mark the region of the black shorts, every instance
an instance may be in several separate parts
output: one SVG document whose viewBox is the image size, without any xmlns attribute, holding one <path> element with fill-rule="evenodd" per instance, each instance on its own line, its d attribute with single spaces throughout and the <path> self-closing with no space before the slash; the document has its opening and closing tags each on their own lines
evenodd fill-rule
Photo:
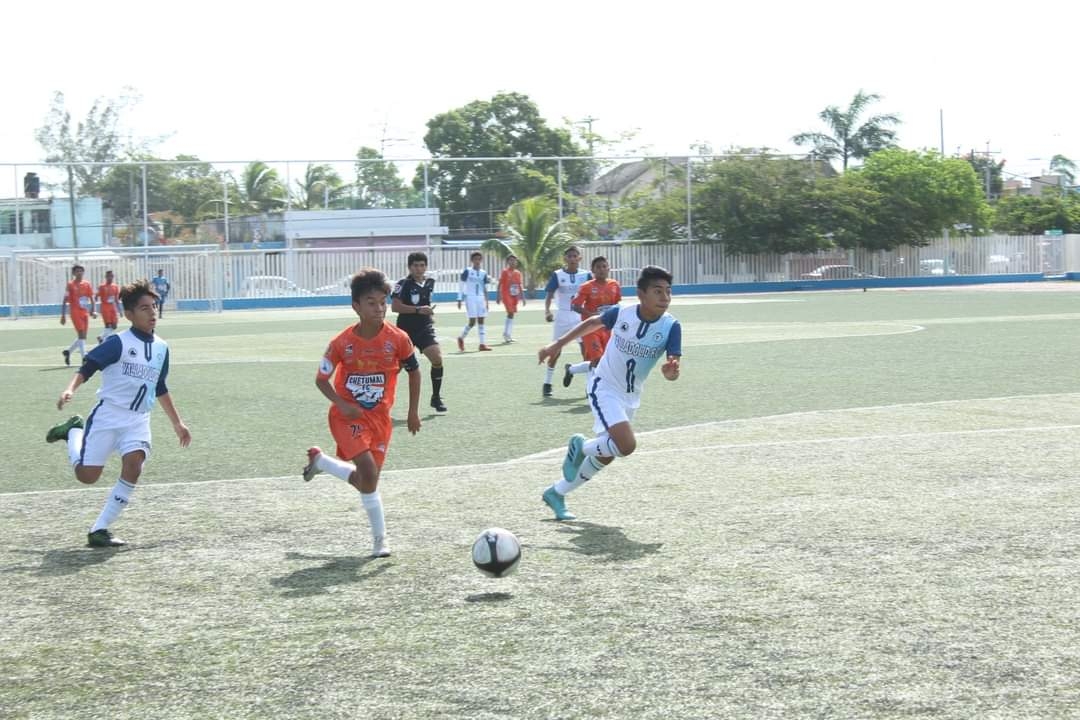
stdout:
<svg viewBox="0 0 1080 720">
<path fill-rule="evenodd" d="M 438 341 L 435 332 L 434 325 L 429 325 L 419 328 L 411 328 L 406 330 L 407 333 L 414 346 L 422 353 L 427 347 L 438 344 Z"/>
</svg>

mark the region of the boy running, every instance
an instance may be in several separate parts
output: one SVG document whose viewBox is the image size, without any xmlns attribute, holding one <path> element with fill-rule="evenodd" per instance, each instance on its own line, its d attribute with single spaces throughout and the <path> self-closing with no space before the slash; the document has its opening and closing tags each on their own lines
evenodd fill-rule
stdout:
<svg viewBox="0 0 1080 720">
<path fill-rule="evenodd" d="M 114 334 L 118 326 L 118 311 L 120 288 L 114 280 L 114 274 L 112 270 L 107 270 L 105 276 L 105 281 L 98 287 L 96 295 L 100 308 L 100 312 L 104 327 L 102 334 L 97 339 L 99 345 L 106 338 Z"/>
<path fill-rule="evenodd" d="M 518 259 L 515 255 L 509 254 L 505 261 L 506 266 L 501 273 L 496 298 L 497 304 L 501 302 L 505 306 L 506 314 L 503 336 L 504 342 L 508 344 L 514 342 L 512 337 L 513 321 L 519 301 L 522 307 L 526 304 L 523 291 L 523 280 L 522 273 L 517 269 Z"/>
<path fill-rule="evenodd" d="M 90 283 L 83 279 L 85 268 L 81 265 L 77 264 L 72 267 L 72 278 L 66 285 L 65 293 L 61 305 L 60 324 L 65 325 L 67 321 L 67 314 L 69 306 L 72 324 L 76 332 L 76 339 L 68 348 L 62 351 L 65 364 L 70 366 L 71 351 L 79 350 L 81 360 L 85 359 L 86 353 L 85 342 L 89 325 L 89 319 L 96 316 L 94 301 L 94 291 Z"/>
<path fill-rule="evenodd" d="M 412 252 L 408 257 L 409 275 L 398 282 L 393 288 L 391 310 L 398 314 L 397 326 L 406 332 L 415 347 L 428 358 L 431 364 L 430 374 L 432 385 L 431 407 L 438 413 L 445 413 L 447 409 L 441 397 L 441 389 L 444 371 L 441 350 L 434 328 L 433 316 L 435 305 L 430 301 L 436 280 L 426 277 L 428 259 L 424 252 Z"/>
<path fill-rule="evenodd" d="M 617 281 L 609 279 L 609 264 L 605 257 L 597 256 L 591 262 L 590 267 L 594 278 L 585 282 L 572 302 L 571 306 L 574 311 L 579 313 L 582 321 L 601 313 L 622 301 L 621 288 Z M 582 352 L 584 360 L 576 364 L 566 363 L 562 386 L 569 387 L 573 379 L 573 375 L 587 373 L 598 364 L 610 335 L 610 330 L 602 328 L 582 337 Z"/>
<path fill-rule="evenodd" d="M 373 542 L 372 557 L 389 557 L 383 506 L 378 490 L 378 482 L 392 433 L 391 409 L 393 405 L 398 373 L 403 367 L 409 376 L 409 405 L 407 425 L 411 434 L 417 433 L 421 426 L 418 410 L 421 382 L 419 363 L 408 336 L 404 331 L 385 322 L 386 302 L 390 289 L 383 272 L 367 267 L 359 271 L 351 280 L 352 308 L 361 320 L 332 338 L 316 374 L 316 386 L 331 403 L 328 416 L 330 431 L 336 442 L 336 458 L 328 456 L 317 447 L 308 449 L 308 463 L 301 474 L 306 482 L 320 472 L 326 472 L 347 482 L 359 491 L 362 506 L 368 516 Z"/>
<path fill-rule="evenodd" d="M 593 429 L 597 436 L 588 442 L 582 434 L 575 434 L 569 440 L 567 454 L 562 467 L 562 478 L 543 492 L 542 499 L 554 512 L 556 520 L 570 520 L 576 517 L 566 509 L 565 496 L 585 483 L 616 458 L 631 455 L 637 447 L 631 421 L 639 405 L 644 381 L 655 365 L 665 356 L 661 371 L 666 380 L 674 381 L 679 377 L 681 357 L 681 325 L 667 310 L 670 304 L 672 275 L 663 268 L 648 266 L 643 268 L 637 282 L 638 303 L 623 307 L 613 307 L 580 323 L 570 331 L 538 352 L 540 363 L 557 353 L 568 343 L 602 327 L 612 332 L 605 351 L 589 380 L 588 395 L 595 420 Z"/>
<path fill-rule="evenodd" d="M 493 349 L 486 344 L 486 330 L 484 322 L 489 306 L 486 287 L 490 280 L 486 272 L 481 267 L 483 256 L 481 252 L 477 251 L 470 254 L 470 266 L 461 273 L 461 282 L 456 306 L 461 309 L 463 298 L 466 304 L 466 312 L 468 320 L 457 340 L 459 351 L 464 352 L 465 348 L 464 342 L 465 338 L 473 326 L 478 324 L 479 346 L 479 351 L 489 351 Z"/>
<path fill-rule="evenodd" d="M 158 400 L 170 420 L 183 448 L 191 443 L 191 435 L 176 409 L 166 384 L 169 368 L 169 349 L 167 343 L 155 334 L 157 297 L 146 280 L 123 287 L 120 295 L 125 317 L 133 324 L 128 330 L 110 336 L 87 354 L 79 370 L 58 399 L 57 408 L 62 409 L 73 397 L 77 389 L 98 371 L 102 372 L 102 384 L 97 392 L 98 400 L 85 422 L 77 415 L 49 430 L 45 440 L 50 443 L 66 439 L 68 453 L 77 481 L 92 485 L 99 479 L 108 456 L 114 451 L 122 457 L 121 474 L 87 537 L 90 547 L 117 547 L 126 544 L 113 536 L 109 528 L 129 502 L 151 449 L 150 411 Z"/>
<path fill-rule="evenodd" d="M 571 303 L 583 283 L 592 277 L 589 273 L 578 271 L 581 257 L 580 250 L 575 246 L 570 246 L 564 252 L 564 267 L 553 271 L 546 286 L 545 311 L 545 321 L 554 323 L 552 340 L 556 340 L 573 328 L 581 319 L 571 308 Z M 544 382 L 542 386 L 542 397 L 552 397 L 552 382 L 557 361 L 561 352 L 561 345 L 554 355 L 548 357 Z M 556 300 L 556 312 L 553 316 L 551 308 L 552 300 Z"/>
</svg>

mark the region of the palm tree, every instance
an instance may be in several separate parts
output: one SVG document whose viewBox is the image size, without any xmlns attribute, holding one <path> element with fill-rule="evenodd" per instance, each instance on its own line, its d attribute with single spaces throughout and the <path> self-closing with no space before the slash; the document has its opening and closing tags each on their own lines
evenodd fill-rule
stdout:
<svg viewBox="0 0 1080 720">
<path fill-rule="evenodd" d="M 531 298 L 536 288 L 545 276 L 560 265 L 564 250 L 574 243 L 575 238 L 567 229 L 567 221 L 558 219 L 558 210 L 554 201 L 547 197 L 539 196 L 524 199 L 511 205 L 503 216 L 499 217 L 499 224 L 507 240 L 492 239 L 485 242 L 483 248 L 504 258 L 511 253 L 517 256 L 520 268 L 525 276 L 526 287 Z"/>
<path fill-rule="evenodd" d="M 239 199 L 235 204 L 240 211 L 248 213 L 270 212 L 276 210 L 280 210 L 286 203 L 287 190 L 275 170 L 261 161 L 254 161 L 245 167 L 238 187 Z"/>
<path fill-rule="evenodd" d="M 303 180 L 297 180 L 296 183 L 299 191 L 296 197 L 298 203 L 304 210 L 310 210 L 315 207 L 328 207 L 330 201 L 335 198 L 342 188 L 342 180 L 332 166 L 325 164 L 315 165 L 308 163 Z"/>
<path fill-rule="evenodd" d="M 1060 154 L 1056 154 L 1051 158 L 1050 169 L 1051 173 L 1057 174 L 1063 176 L 1066 180 L 1069 186 L 1073 185 L 1076 179 L 1077 165 L 1067 157 Z"/>
<path fill-rule="evenodd" d="M 881 96 L 859 90 L 845 112 L 834 106 L 829 106 L 818 115 L 829 127 L 833 134 L 814 132 L 799 133 L 791 138 L 796 145 L 812 145 L 814 156 L 826 160 L 841 159 L 843 172 L 847 170 L 849 159 L 862 159 L 879 150 L 893 146 L 897 134 L 888 127 L 901 123 L 896 114 L 875 115 L 858 124 L 860 117 L 869 105 L 880 100 Z"/>
</svg>

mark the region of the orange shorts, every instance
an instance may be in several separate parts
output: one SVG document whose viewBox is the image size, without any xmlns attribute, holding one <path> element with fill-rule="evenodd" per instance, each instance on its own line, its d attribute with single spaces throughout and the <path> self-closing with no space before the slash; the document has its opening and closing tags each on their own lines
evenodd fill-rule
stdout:
<svg viewBox="0 0 1080 720">
<path fill-rule="evenodd" d="M 87 334 L 89 323 L 89 314 L 84 311 L 75 311 L 73 308 L 70 315 L 72 326 L 79 334 Z"/>
<path fill-rule="evenodd" d="M 369 450 L 380 469 L 384 463 L 392 432 L 392 421 L 388 414 L 384 414 L 365 411 L 355 418 L 346 418 L 334 407 L 330 407 L 328 418 L 330 431 L 337 444 L 336 453 L 339 458 L 350 461 Z"/>
<path fill-rule="evenodd" d="M 514 314 L 517 310 L 519 299 L 517 296 L 503 296 L 501 299 L 507 313 Z"/>
<path fill-rule="evenodd" d="M 602 356 L 607 343 L 610 337 L 610 331 L 605 328 L 594 332 L 587 335 L 582 338 L 582 351 L 584 359 L 591 362 L 598 361 Z"/>
<path fill-rule="evenodd" d="M 118 323 L 118 316 L 115 310 L 110 310 L 102 309 L 100 316 L 105 326 L 111 326 L 115 327 Z"/>
</svg>

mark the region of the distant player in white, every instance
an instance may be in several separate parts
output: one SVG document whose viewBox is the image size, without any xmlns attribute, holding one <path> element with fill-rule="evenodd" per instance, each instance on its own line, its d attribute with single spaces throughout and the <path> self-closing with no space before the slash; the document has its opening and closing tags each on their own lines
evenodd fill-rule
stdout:
<svg viewBox="0 0 1080 720">
<path fill-rule="evenodd" d="M 465 348 L 464 342 L 467 335 L 474 325 L 478 325 L 479 351 L 489 351 L 493 349 L 486 344 L 486 328 L 484 324 L 484 319 L 488 312 L 487 284 L 492 281 L 486 272 L 481 267 L 483 256 L 481 252 L 476 251 L 470 254 L 470 261 L 471 265 L 462 272 L 457 304 L 459 311 L 464 299 L 468 321 L 457 339 L 459 351 L 464 352 Z"/>
<path fill-rule="evenodd" d="M 108 337 L 87 354 L 82 365 L 59 398 L 56 408 L 61 409 L 73 398 L 75 391 L 99 370 L 102 375 L 102 384 L 97 393 L 98 400 L 85 422 L 77 415 L 49 430 L 46 442 L 66 440 L 69 458 L 79 483 L 92 484 L 99 479 L 106 461 L 113 451 L 122 458 L 121 475 L 88 535 L 90 547 L 115 547 L 125 544 L 111 534 L 109 527 L 128 503 L 151 449 L 150 411 L 158 400 L 169 418 L 183 448 L 190 444 L 191 435 L 174 405 L 166 383 L 169 367 L 169 350 L 165 341 L 155 335 L 158 296 L 146 280 L 123 287 L 119 295 L 125 316 L 132 324 L 128 330 Z"/>
<path fill-rule="evenodd" d="M 650 371 L 664 358 L 661 371 L 666 379 L 673 381 L 679 378 L 681 357 L 681 325 L 667 310 L 670 304 L 672 275 L 662 267 L 648 266 L 643 268 L 637 282 L 638 304 L 622 307 L 615 306 L 596 316 L 590 317 L 539 351 L 539 362 L 557 354 L 568 343 L 602 327 L 609 328 L 611 335 L 602 357 L 589 379 L 588 397 L 593 413 L 595 438 L 587 441 L 583 435 L 575 434 L 570 439 L 562 470 L 563 477 L 543 492 L 542 499 L 554 512 L 557 520 L 569 520 L 575 517 L 565 507 L 565 495 L 581 486 L 617 457 L 629 456 L 637 447 L 631 421 L 640 402 L 643 385 Z"/>
<path fill-rule="evenodd" d="M 556 340 L 568 332 L 580 322 L 580 315 L 572 310 L 572 301 L 583 283 L 592 278 L 591 273 L 579 270 L 581 255 L 580 250 L 575 246 L 570 246 L 564 252 L 564 267 L 553 271 L 545 288 L 546 292 L 544 311 L 546 322 L 554 322 L 553 339 Z M 543 397 L 552 397 L 552 381 L 561 350 L 561 345 L 552 356 L 548 358 L 542 390 Z M 556 303 L 556 312 L 552 314 L 551 305 L 554 299 Z"/>
</svg>

